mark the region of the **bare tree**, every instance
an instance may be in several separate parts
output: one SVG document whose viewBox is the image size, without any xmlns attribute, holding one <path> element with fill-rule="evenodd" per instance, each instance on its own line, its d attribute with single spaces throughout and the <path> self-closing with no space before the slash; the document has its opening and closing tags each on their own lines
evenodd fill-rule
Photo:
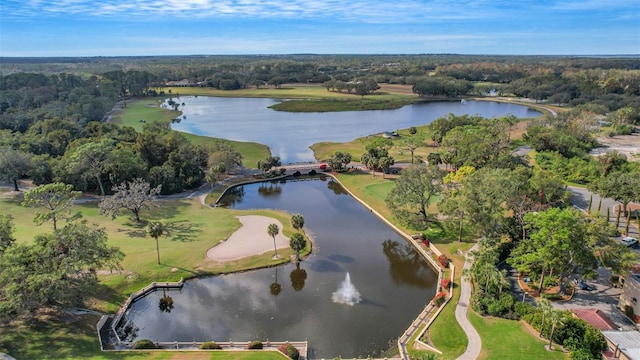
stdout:
<svg viewBox="0 0 640 360">
<path fill-rule="evenodd" d="M 122 209 L 130 210 L 135 216 L 136 222 L 140 222 L 140 211 L 151 208 L 161 190 L 161 185 L 151 188 L 149 183 L 142 179 L 138 178 L 131 181 L 124 182 L 119 185 L 113 187 L 114 195 L 103 199 L 99 204 L 100 211 L 100 215 L 110 215 L 114 218 L 117 217 Z"/>
</svg>

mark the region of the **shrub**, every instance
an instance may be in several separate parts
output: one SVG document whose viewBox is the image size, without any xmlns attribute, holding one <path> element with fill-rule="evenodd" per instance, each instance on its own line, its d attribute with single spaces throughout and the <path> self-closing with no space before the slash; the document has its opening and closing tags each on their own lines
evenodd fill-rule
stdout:
<svg viewBox="0 0 640 360">
<path fill-rule="evenodd" d="M 218 350 L 223 348 L 218 344 L 214 342 L 210 341 L 206 342 L 204 342 L 200 347 L 200 349 L 207 350 Z"/>
<path fill-rule="evenodd" d="M 248 346 L 248 349 L 263 349 L 263 344 L 262 342 L 258 340 L 253 340 L 255 341 L 251 341 Z"/>
<path fill-rule="evenodd" d="M 279 169 L 280 175 L 284 175 L 286 173 L 286 169 L 285 168 L 281 168 Z"/>
<path fill-rule="evenodd" d="M 623 311 L 626 316 L 633 320 L 635 316 L 634 310 L 632 306 L 628 305 L 625 305 Z"/>
<path fill-rule="evenodd" d="M 318 173 L 313 169 L 309 171 L 308 175 L 315 175 Z"/>
<path fill-rule="evenodd" d="M 527 315 L 533 313 L 535 310 L 533 306 L 532 306 L 528 303 L 520 302 L 518 302 L 514 304 L 514 310 L 515 312 L 519 318 L 523 318 Z"/>
<path fill-rule="evenodd" d="M 291 359 L 296 360 L 299 358 L 299 352 L 295 347 L 288 343 L 287 343 L 280 345 L 278 348 L 278 350 L 287 356 Z"/>
<path fill-rule="evenodd" d="M 563 295 L 559 293 L 543 293 L 542 296 L 544 298 L 552 301 L 556 300 L 560 300 L 563 299 Z"/>
<path fill-rule="evenodd" d="M 432 300 L 432 301 L 435 305 L 439 307 L 440 306 L 445 302 L 446 293 L 442 292 L 440 292 L 436 294 Z"/>
<path fill-rule="evenodd" d="M 301 175 L 300 171 L 295 171 L 293 174 L 294 177 L 297 177 L 301 176 Z"/>
<path fill-rule="evenodd" d="M 150 340 L 146 339 L 144 339 L 136 341 L 133 347 L 135 349 L 156 349 L 158 348 L 155 343 Z"/>
<path fill-rule="evenodd" d="M 632 135 L 634 130 L 634 128 L 632 125 L 624 124 L 620 124 L 622 125 L 617 125 L 615 126 L 615 130 L 616 134 L 621 135 Z"/>
<path fill-rule="evenodd" d="M 439 257 L 438 255 L 438 260 L 442 267 L 447 268 L 449 263 L 449 260 L 446 255 L 440 255 Z"/>
<path fill-rule="evenodd" d="M 441 285 L 443 289 L 449 289 L 451 283 L 450 279 L 446 278 L 442 280 Z"/>
</svg>

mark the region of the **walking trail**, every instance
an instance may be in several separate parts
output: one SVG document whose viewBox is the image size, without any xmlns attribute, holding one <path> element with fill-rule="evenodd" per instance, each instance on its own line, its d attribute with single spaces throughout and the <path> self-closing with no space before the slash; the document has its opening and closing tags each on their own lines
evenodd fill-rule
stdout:
<svg viewBox="0 0 640 360">
<path fill-rule="evenodd" d="M 461 275 L 461 294 L 455 310 L 455 315 L 456 319 L 466 334 L 468 339 L 468 344 L 465 352 L 457 359 L 462 360 L 473 360 L 479 357 L 481 349 L 481 340 L 479 334 L 469 321 L 467 313 L 470 301 L 471 291 L 471 284 L 467 277 Z M 469 269 L 473 262 L 473 257 L 469 254 L 478 248 L 479 244 L 477 242 L 465 256 L 465 261 L 463 269 Z"/>
</svg>

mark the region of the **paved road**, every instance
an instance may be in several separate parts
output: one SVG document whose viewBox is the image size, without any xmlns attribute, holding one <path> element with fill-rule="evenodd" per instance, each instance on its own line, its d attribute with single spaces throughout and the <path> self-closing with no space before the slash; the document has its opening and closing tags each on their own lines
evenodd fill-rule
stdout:
<svg viewBox="0 0 640 360">
<path fill-rule="evenodd" d="M 478 333 L 468 320 L 468 314 L 467 314 L 470 302 L 471 290 L 471 286 L 470 282 L 466 277 L 462 276 L 461 279 L 461 294 L 455 310 L 455 315 L 456 319 L 466 334 L 468 339 L 468 344 L 466 350 L 458 359 L 461 360 L 471 360 L 475 359 L 479 356 L 482 346 L 480 337 Z M 463 269 L 469 269 L 473 262 L 473 258 L 467 252 Z M 480 244 L 476 243 L 470 250 L 469 252 L 476 250 Z"/>
<path fill-rule="evenodd" d="M 620 288 L 615 288 L 609 283 L 610 271 L 606 268 L 598 268 L 598 278 L 591 280 L 584 281 L 589 285 L 590 290 L 576 290 L 573 297 L 569 302 L 557 301 L 551 302 L 554 308 L 565 310 L 574 309 L 599 309 L 622 330 L 634 330 L 635 326 L 627 319 L 617 307 L 619 297 L 622 291 Z"/>
<path fill-rule="evenodd" d="M 593 196 L 591 211 L 596 212 L 600 197 L 598 194 L 592 193 L 587 189 L 573 186 L 569 186 L 568 189 L 571 193 L 570 202 L 577 208 L 583 211 L 587 211 L 590 197 Z M 607 208 L 610 208 L 610 223 L 615 223 L 615 209 L 621 203 L 609 198 L 602 198 L 601 213 L 606 216 Z M 632 219 L 629 230 L 629 236 L 638 238 L 638 228 Z M 621 215 L 618 229 L 621 233 L 625 229 L 626 223 L 625 217 Z"/>
</svg>

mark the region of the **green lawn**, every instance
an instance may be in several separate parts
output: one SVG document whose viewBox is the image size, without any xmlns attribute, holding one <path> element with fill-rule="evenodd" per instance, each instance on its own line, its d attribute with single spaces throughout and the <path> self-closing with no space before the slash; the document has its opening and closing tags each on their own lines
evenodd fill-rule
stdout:
<svg viewBox="0 0 640 360">
<path fill-rule="evenodd" d="M 124 271 L 120 274 L 102 275 L 96 301 L 91 304 L 94 308 L 108 312 L 114 313 L 127 296 L 154 281 L 176 281 L 183 277 L 236 271 L 274 265 L 269 253 L 222 264 L 213 263 L 207 260 L 205 251 L 229 236 L 241 225 L 235 216 L 251 213 L 276 218 L 283 224 L 282 232 L 288 236 L 295 232 L 290 223 L 290 214 L 279 211 L 265 210 L 240 211 L 202 206 L 197 199 L 183 200 L 159 201 L 160 207 L 153 209 L 142 214 L 143 223 L 137 224 L 131 220 L 129 213 L 125 213 L 114 220 L 108 217 L 98 215 L 97 201 L 75 206 L 89 222 L 105 228 L 108 234 L 110 245 L 119 247 L 126 255 L 122 265 Z M 51 225 L 47 223 L 36 227 L 32 221 L 35 209 L 23 208 L 17 200 L 4 199 L 0 201 L 0 213 L 14 214 L 17 241 L 25 243 L 31 242 L 36 235 L 52 231 Z M 157 265 L 155 243 L 146 233 L 146 222 L 150 220 L 161 220 L 168 225 L 170 235 L 159 238 L 161 265 Z M 293 253 L 292 249 L 281 249 L 283 257 L 279 262 L 286 262 Z M 308 241 L 308 247 L 303 253 L 309 253 L 311 245 Z"/>
<path fill-rule="evenodd" d="M 220 359 L 261 360 L 282 360 L 288 358 L 278 352 L 266 351 L 246 351 L 238 352 L 216 351 L 199 352 L 147 351 L 123 352 L 102 352 L 100 349 L 95 326 L 100 317 L 91 315 L 86 316 L 70 318 L 63 322 L 51 320 L 34 324 L 31 328 L 18 324 L 10 328 L 0 328 L 0 352 L 5 352 L 18 359 L 132 359 L 149 359 L 153 360 L 172 359 L 207 359 L 216 360 Z"/>
<path fill-rule="evenodd" d="M 546 359 L 550 360 L 557 359 L 568 359 L 567 354 L 560 350 L 549 351 L 544 348 L 548 342 L 541 339 L 527 330 L 525 324 L 519 321 L 496 318 L 488 318 L 482 317 L 470 310 L 469 313 L 469 319 L 480 335 L 482 342 L 482 351 L 479 359 L 499 359 L 530 360 Z"/>
<path fill-rule="evenodd" d="M 359 95 L 327 91 L 325 87 L 320 85 L 291 85 L 287 84 L 280 88 L 268 87 L 239 89 L 237 90 L 221 90 L 210 88 L 188 87 L 184 88 L 176 87 L 168 87 L 156 90 L 165 92 L 166 96 L 190 96 L 194 95 L 203 96 L 230 97 L 274 98 L 275 99 L 337 99 L 358 101 L 362 99 Z M 374 94 L 365 96 L 365 100 L 371 98 L 389 100 L 418 99 L 416 95 L 381 91 L 378 91 Z"/>
<path fill-rule="evenodd" d="M 444 353 L 437 359 L 447 360 L 448 359 L 455 359 L 463 353 L 467 347 L 468 341 L 467 337 L 455 318 L 455 308 L 460 295 L 460 290 L 459 285 L 453 288 L 454 293 L 453 297 L 436 319 L 431 326 L 429 330 L 429 336 L 435 347 Z M 460 280 L 456 280 L 458 284 Z"/>
<path fill-rule="evenodd" d="M 366 152 L 366 146 L 382 134 L 363 134 L 362 136 L 351 141 L 342 143 L 330 142 L 321 142 L 314 144 L 310 147 L 314 153 L 315 158 L 322 161 L 326 160 L 332 157 L 336 151 L 351 153 L 353 161 L 359 161 L 361 155 Z M 389 129 L 389 131 L 397 131 L 400 136 L 392 139 L 394 146 L 389 150 L 389 154 L 393 157 L 396 163 L 404 163 L 411 162 L 411 154 L 408 150 L 403 148 L 402 144 L 402 140 L 410 135 L 407 129 Z M 437 148 L 426 146 L 415 150 L 414 156 L 421 156 L 425 159 L 429 153 L 439 150 Z M 429 141 L 429 130 L 427 125 L 415 127 L 419 132 L 425 135 L 427 139 L 426 145 Z"/>
<path fill-rule="evenodd" d="M 159 105 L 164 98 L 146 98 L 137 100 L 129 101 L 126 108 L 116 113 L 112 118 L 113 123 L 125 126 L 130 126 L 140 132 L 146 123 L 159 122 L 167 124 L 180 115 L 180 112 L 162 108 Z M 270 155 L 269 148 L 264 145 L 252 142 L 241 142 L 183 133 L 183 135 L 193 143 L 205 147 L 211 147 L 217 142 L 222 141 L 230 144 L 243 155 L 243 164 L 249 168 L 254 168 L 258 160 L 261 160 Z"/>
</svg>

